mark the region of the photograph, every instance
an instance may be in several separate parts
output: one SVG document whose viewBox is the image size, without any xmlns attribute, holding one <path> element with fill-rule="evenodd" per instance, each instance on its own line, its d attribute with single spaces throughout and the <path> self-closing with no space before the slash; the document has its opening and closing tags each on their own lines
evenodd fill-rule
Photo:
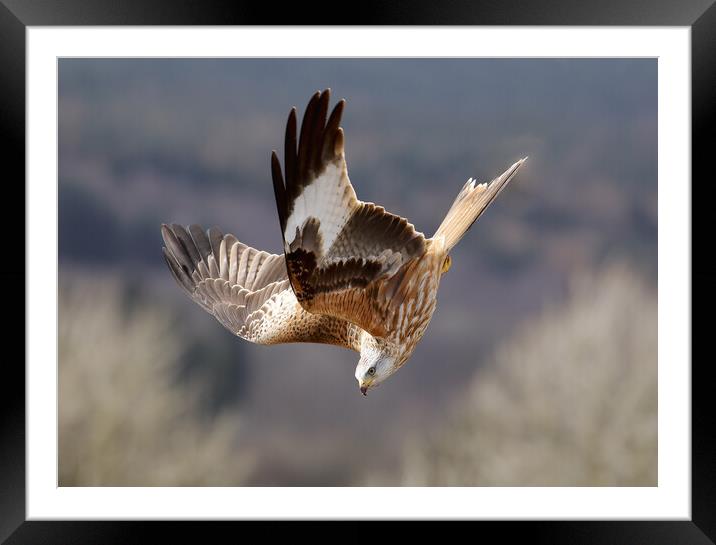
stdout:
<svg viewBox="0 0 716 545">
<path fill-rule="evenodd" d="M 58 487 L 658 487 L 658 297 L 658 58 L 102 58 L 57 58 L 58 242 Z"/>
</svg>

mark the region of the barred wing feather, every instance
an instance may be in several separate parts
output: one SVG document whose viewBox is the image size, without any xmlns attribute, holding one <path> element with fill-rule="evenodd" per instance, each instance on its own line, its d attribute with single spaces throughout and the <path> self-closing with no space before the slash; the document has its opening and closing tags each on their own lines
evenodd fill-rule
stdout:
<svg viewBox="0 0 716 545">
<path fill-rule="evenodd" d="M 242 243 L 230 234 L 224 235 L 216 228 L 205 231 L 195 224 L 187 228 L 174 224 L 162 226 L 162 235 L 165 245 L 163 251 L 166 262 L 175 279 L 189 297 L 211 314 L 232 333 L 254 343 L 269 344 L 296 342 L 315 342 L 353 347 L 349 334 L 352 325 L 338 318 L 308 313 L 299 305 L 289 283 L 284 256 L 257 250 Z"/>
</svg>

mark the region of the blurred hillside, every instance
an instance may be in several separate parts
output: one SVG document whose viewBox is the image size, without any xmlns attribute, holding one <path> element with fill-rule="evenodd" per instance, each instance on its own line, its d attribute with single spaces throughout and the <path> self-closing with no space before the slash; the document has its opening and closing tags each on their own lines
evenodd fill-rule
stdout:
<svg viewBox="0 0 716 545">
<path fill-rule="evenodd" d="M 657 310 L 655 293 L 632 271 L 618 264 L 599 273 L 575 279 L 568 302 L 550 309 L 528 323 L 501 345 L 489 362 L 476 373 L 466 393 L 452 405 L 443 423 L 408 440 L 397 485 L 420 486 L 657 486 Z M 378 481 L 383 485 L 391 481 L 388 474 Z"/>
<path fill-rule="evenodd" d="M 131 302 L 121 280 L 78 275 L 72 280 L 61 281 L 59 293 L 59 458 L 59 486 L 215 486 L 244 484 L 253 464 L 250 448 L 240 445 L 240 414 L 234 409 L 209 417 L 201 411 L 201 397 L 206 389 L 198 380 L 179 381 L 181 356 L 188 348 L 187 337 L 162 308 L 145 302 Z"/>
<path fill-rule="evenodd" d="M 627 261 L 650 285 L 656 282 L 657 228 L 657 65 L 654 59 L 435 59 L 191 59 L 60 59 L 59 64 L 59 223 L 60 281 L 80 275 L 100 284 L 121 279 L 123 300 L 153 306 L 181 326 L 186 346 L 179 358 L 177 387 L 199 384 L 201 417 L 213 418 L 226 411 L 241 411 L 241 443 L 257 454 L 257 464 L 247 482 L 262 485 L 344 485 L 366 472 L 402 468 L 403 440 L 441 423 L 437 415 L 459 395 L 496 345 L 546 307 L 560 303 L 568 293 L 568 278 L 600 269 L 608 261 Z M 163 222 L 214 224 L 254 247 L 277 252 L 281 241 L 269 173 L 269 151 L 282 148 L 284 125 L 290 106 L 297 105 L 301 114 L 312 91 L 327 87 L 348 100 L 344 121 L 350 175 L 360 199 L 377 202 L 407 218 L 428 235 L 432 234 L 466 178 L 491 179 L 520 157 L 531 157 L 516 179 L 455 249 L 452 268 L 441 287 L 439 306 L 428 331 L 408 366 L 365 400 L 358 393 L 352 374 L 358 355 L 333 347 L 306 345 L 258 347 L 235 338 L 181 294 L 162 262 L 159 225 Z"/>
</svg>

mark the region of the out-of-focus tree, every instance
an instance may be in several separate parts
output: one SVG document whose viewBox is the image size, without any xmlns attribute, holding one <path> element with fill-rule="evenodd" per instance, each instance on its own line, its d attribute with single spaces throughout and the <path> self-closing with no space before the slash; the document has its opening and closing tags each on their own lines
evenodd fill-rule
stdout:
<svg viewBox="0 0 716 545">
<path fill-rule="evenodd" d="M 121 282 L 105 277 L 100 280 L 83 273 L 80 278 L 60 283 L 59 296 L 59 486 L 232 486 L 244 484 L 252 471 L 253 458 L 241 445 L 239 413 L 234 409 L 209 416 L 200 409 L 201 383 L 177 380 L 177 363 L 186 347 L 185 338 L 169 317 L 168 309 L 141 302 L 128 304 Z"/>
<path fill-rule="evenodd" d="M 529 322 L 497 351 L 492 361 L 477 372 L 465 396 L 453 407 L 444 424 L 425 437 L 415 438 L 406 446 L 401 476 L 401 485 L 565 486 L 655 486 L 657 482 L 657 296 L 641 278 L 624 266 L 613 265 L 598 273 L 580 277 L 571 284 L 569 300 L 561 307 L 549 309 Z"/>
</svg>

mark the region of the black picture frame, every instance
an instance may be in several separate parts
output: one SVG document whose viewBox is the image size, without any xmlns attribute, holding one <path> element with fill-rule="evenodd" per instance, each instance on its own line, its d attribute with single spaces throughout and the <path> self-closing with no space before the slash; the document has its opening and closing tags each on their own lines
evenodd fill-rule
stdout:
<svg viewBox="0 0 716 545">
<path fill-rule="evenodd" d="M 0 138 L 2 145 L 5 210 L 5 265 L 1 271 L 5 306 L 4 344 L 23 342 L 20 354 L 25 354 L 25 310 L 20 318 L 27 291 L 38 287 L 25 285 L 25 254 L 30 250 L 23 244 L 23 257 L 10 243 L 19 225 L 25 226 L 25 186 L 18 181 L 25 179 L 25 32 L 27 26 L 148 25 L 347 24 L 346 17 L 332 4 L 311 3 L 311 9 L 244 2 L 227 3 L 161 0 L 118 1 L 102 0 L 0 0 Z M 422 1 L 363 2 L 351 15 L 350 25 L 548 25 L 691 26 L 692 78 L 692 179 L 703 179 L 700 184 L 692 182 L 692 287 L 714 285 L 716 267 L 693 253 L 697 241 L 706 240 L 709 230 L 703 214 L 696 214 L 696 208 L 708 206 L 706 173 L 712 154 L 710 142 L 714 141 L 716 90 L 716 11 L 713 0 L 660 0 L 647 3 L 635 0 L 604 0 L 600 2 L 532 1 L 479 2 L 464 0 L 441 3 Z M 692 517 L 690 521 L 660 521 L 478 522 L 480 535 L 499 535 L 500 541 L 525 540 L 540 543 L 712 544 L 716 538 L 716 456 L 714 412 L 710 406 L 712 382 L 706 379 L 710 362 L 692 356 Z M 162 541 L 176 540 L 207 541 L 215 532 L 226 530 L 230 522 L 42 522 L 25 520 L 25 372 L 20 357 L 10 357 L 5 349 L 0 377 L 0 539 L 7 543 L 134 543 L 157 540 L 151 536 L 162 535 Z M 692 304 L 692 337 L 698 332 L 703 346 L 708 321 L 696 321 L 696 310 L 712 308 L 714 289 L 702 289 Z M 8 212 L 20 217 L 7 218 Z"/>
</svg>

